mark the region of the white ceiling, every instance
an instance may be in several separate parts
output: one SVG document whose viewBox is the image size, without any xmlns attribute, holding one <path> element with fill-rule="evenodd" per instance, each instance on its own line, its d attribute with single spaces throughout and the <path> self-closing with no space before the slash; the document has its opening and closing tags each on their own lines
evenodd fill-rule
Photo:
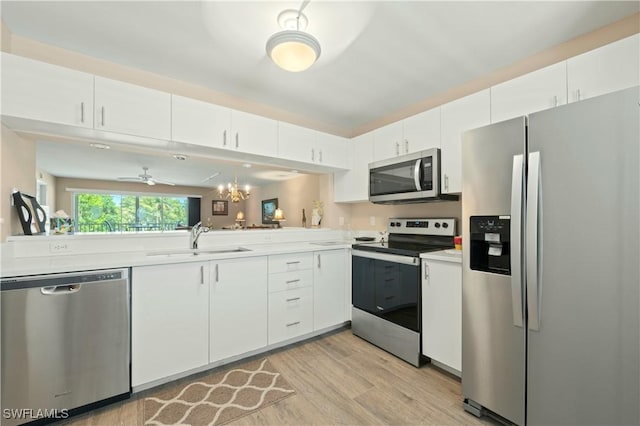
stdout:
<svg viewBox="0 0 640 426">
<path fill-rule="evenodd" d="M 307 31 L 313 34 L 322 44 L 322 55 L 313 67 L 303 73 L 289 73 L 278 68 L 266 57 L 265 44 L 269 36 L 279 30 L 276 20 L 278 13 L 287 8 L 299 8 L 302 2 L 249 1 L 1 1 L 2 20 L 13 34 L 124 65 L 208 87 L 236 97 L 267 105 L 336 128 L 343 128 L 345 133 L 517 61 L 640 11 L 640 2 L 589 1 L 470 1 L 311 1 L 304 11 L 309 20 Z M 164 170 L 159 170 L 157 178 L 167 178 Z"/>
</svg>

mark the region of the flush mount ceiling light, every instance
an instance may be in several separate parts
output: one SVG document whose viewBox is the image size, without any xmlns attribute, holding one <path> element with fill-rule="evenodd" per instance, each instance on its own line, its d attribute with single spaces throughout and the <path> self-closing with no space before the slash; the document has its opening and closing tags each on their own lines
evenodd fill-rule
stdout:
<svg viewBox="0 0 640 426">
<path fill-rule="evenodd" d="M 278 15 L 278 22 L 283 30 L 271 36 L 266 43 L 266 49 L 267 53 L 274 63 L 283 69 L 292 72 L 299 72 L 307 69 L 314 64 L 320 55 L 321 51 L 320 45 L 317 39 L 310 34 L 304 31 L 307 25 L 308 21 L 302 10 L 306 4 L 306 1 L 299 11 L 292 9 L 285 10 Z"/>
</svg>

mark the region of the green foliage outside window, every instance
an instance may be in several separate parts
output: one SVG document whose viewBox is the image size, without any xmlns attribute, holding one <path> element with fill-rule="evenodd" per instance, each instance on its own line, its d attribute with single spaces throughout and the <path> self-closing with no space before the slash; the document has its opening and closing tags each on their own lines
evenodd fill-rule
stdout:
<svg viewBox="0 0 640 426">
<path fill-rule="evenodd" d="M 77 232 L 128 232 L 172 230 L 179 226 L 188 224 L 188 197 L 167 197 L 151 195 L 135 195 L 75 193 L 75 216 Z"/>
</svg>

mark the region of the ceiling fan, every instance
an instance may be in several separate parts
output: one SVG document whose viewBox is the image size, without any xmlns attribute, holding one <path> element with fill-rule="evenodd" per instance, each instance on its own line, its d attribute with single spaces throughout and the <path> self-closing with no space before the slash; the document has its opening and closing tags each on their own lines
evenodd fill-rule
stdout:
<svg viewBox="0 0 640 426">
<path fill-rule="evenodd" d="M 145 183 L 148 185 L 152 185 L 161 184 L 174 186 L 175 184 L 171 182 L 161 180 L 153 178 L 152 175 L 148 174 L 148 167 L 142 166 L 143 172 L 136 177 L 118 177 L 117 179 L 121 181 L 128 181 Z"/>
</svg>

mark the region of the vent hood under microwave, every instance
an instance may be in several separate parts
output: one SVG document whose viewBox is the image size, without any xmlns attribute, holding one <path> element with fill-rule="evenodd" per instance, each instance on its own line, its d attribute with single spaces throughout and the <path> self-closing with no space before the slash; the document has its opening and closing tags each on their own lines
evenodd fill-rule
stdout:
<svg viewBox="0 0 640 426">
<path fill-rule="evenodd" d="M 431 149 L 380 161 L 369 164 L 369 200 L 374 203 L 385 204 L 427 203 L 437 201 L 454 201 L 459 199 L 457 195 L 441 194 L 440 189 L 440 151 L 437 147 Z"/>
</svg>

